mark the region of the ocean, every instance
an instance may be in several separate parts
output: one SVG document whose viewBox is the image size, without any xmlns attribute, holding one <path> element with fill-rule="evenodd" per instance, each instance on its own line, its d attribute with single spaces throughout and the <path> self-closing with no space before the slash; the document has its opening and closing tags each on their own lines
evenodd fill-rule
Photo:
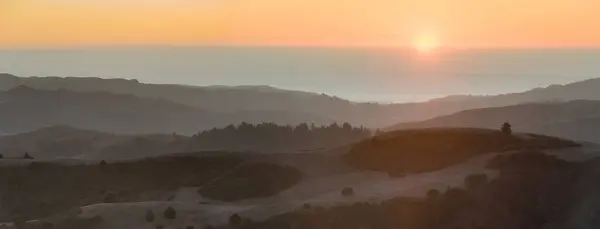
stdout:
<svg viewBox="0 0 600 229">
<path fill-rule="evenodd" d="M 600 49 L 503 49 L 439 50 L 428 53 L 419 53 L 409 49 L 397 48 L 330 48 L 308 47 L 97 47 L 72 49 L 0 50 L 0 72 L 9 73 L 19 76 L 65 76 L 137 79 L 142 82 L 166 84 L 183 84 L 203 86 L 212 85 L 267 85 L 288 89 L 324 93 L 356 101 L 399 102 L 421 101 L 453 94 L 472 94 L 477 95 L 511 93 L 554 84 L 563 84 L 591 78 L 600 77 Z"/>
</svg>

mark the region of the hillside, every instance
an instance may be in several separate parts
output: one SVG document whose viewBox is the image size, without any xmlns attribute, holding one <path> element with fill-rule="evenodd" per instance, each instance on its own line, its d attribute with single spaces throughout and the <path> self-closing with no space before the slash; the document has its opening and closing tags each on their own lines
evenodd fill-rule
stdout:
<svg viewBox="0 0 600 229">
<path fill-rule="evenodd" d="M 528 132 L 561 137 L 583 141 L 587 141 L 600 142 L 600 101 L 596 101 L 578 100 L 579 101 L 538 103 L 499 107 L 476 109 L 459 112 L 451 115 L 443 116 L 420 122 L 398 124 L 387 129 L 390 130 L 441 127 L 466 127 L 498 129 L 502 123 L 509 121 L 515 131 Z"/>
<path fill-rule="evenodd" d="M 524 103 L 539 102 L 550 102 L 578 100 L 596 100 L 600 99 L 600 78 L 586 80 L 563 85 L 552 85 L 545 87 L 536 88 L 528 91 L 518 93 L 514 93 L 492 96 L 469 96 L 461 95 L 451 96 L 434 100 L 438 102 L 459 102 L 471 107 L 492 107 L 512 105 Z"/>
<path fill-rule="evenodd" d="M 326 95 L 297 91 L 284 90 L 266 86 L 240 86 L 236 87 L 218 86 L 201 87 L 197 86 L 149 84 L 139 82 L 135 80 L 115 79 L 60 77 L 19 77 L 8 74 L 0 74 L 0 90 L 7 90 L 22 85 L 38 89 L 54 90 L 63 89 L 79 92 L 94 92 L 103 91 L 118 94 L 129 94 L 144 98 L 158 98 L 213 112 L 228 112 L 251 111 L 238 116 L 237 121 L 244 119 L 256 122 L 276 121 L 281 124 L 291 123 L 298 120 L 321 122 L 348 122 L 354 125 L 362 125 L 373 128 L 380 128 L 403 122 L 419 121 L 468 109 L 513 105 L 532 102 L 557 101 L 565 101 L 581 99 L 587 99 L 591 100 L 600 99 L 600 94 L 597 89 L 600 88 L 600 79 L 593 79 L 565 85 L 554 85 L 544 88 L 538 88 L 526 92 L 492 96 L 452 96 L 421 103 L 387 104 L 365 103 L 357 103 Z M 269 116 L 269 112 L 278 112 Z"/>
<path fill-rule="evenodd" d="M 255 163 L 226 152 L 214 152 L 212 156 L 194 155 L 177 155 L 113 162 L 88 161 L 84 163 L 66 164 L 59 161 L 48 161 L 26 160 L 20 165 L 7 165 L 0 162 L 0 222 L 11 221 L 13 216 L 19 215 L 27 220 L 50 216 L 90 204 L 153 201 L 172 201 L 177 191 L 185 187 L 205 187 L 202 191 L 203 197 L 215 199 L 241 199 L 271 196 L 294 185 L 302 179 L 302 173 L 293 167 L 283 166 L 266 163 Z"/>
<path fill-rule="evenodd" d="M 588 145 L 566 149 L 559 149 L 566 146 L 576 146 L 572 142 L 544 136 L 520 134 L 506 141 L 495 141 L 497 132 L 492 130 L 450 129 L 432 133 L 441 133 L 450 140 L 439 143 L 440 135 L 430 135 L 431 131 L 423 130 L 385 136 L 381 139 L 384 147 L 370 152 L 368 156 L 381 156 L 391 162 L 399 162 L 389 156 L 388 144 L 394 148 L 402 147 L 400 153 L 405 161 L 423 162 L 421 155 L 428 154 L 429 163 L 440 167 L 412 171 L 401 176 L 379 169 L 370 169 L 346 163 L 345 156 L 361 147 L 363 142 L 329 151 L 291 154 L 265 154 L 214 152 L 205 152 L 148 158 L 140 160 L 109 161 L 105 163 L 89 160 L 70 160 L 68 164 L 63 160 L 0 160 L 0 183 L 8 184 L 0 186 L 0 192 L 3 196 L 1 220 L 10 220 L 10 216 L 18 214 L 28 219 L 51 216 L 35 222 L 50 222 L 55 225 L 68 222 L 89 223 L 95 227 L 82 226 L 76 227 L 102 229 L 155 228 L 162 225 L 171 228 L 187 227 L 204 228 L 210 225 L 219 227 L 227 224 L 230 216 L 238 213 L 244 220 L 244 224 L 265 220 L 277 215 L 293 212 L 299 209 L 322 209 L 334 206 L 359 206 L 355 203 L 380 203 L 401 197 L 422 197 L 432 188 L 462 187 L 465 178 L 471 174 L 485 173 L 492 177 L 497 173 L 484 165 L 497 154 L 491 152 L 516 149 L 548 148 L 548 154 L 564 155 L 576 159 L 597 157 L 599 151 L 596 146 Z M 441 154 L 451 152 L 463 158 L 439 164 Z M 74 214 L 65 220 L 55 220 L 55 214 L 60 215 L 75 206 Z M 175 219 L 169 219 L 163 214 L 170 206 L 178 213 Z M 427 140 L 438 144 L 430 144 L 420 148 L 407 142 L 422 143 Z M 149 210 L 154 211 L 155 219 L 149 222 L 145 216 Z M 406 153 L 411 149 L 424 149 L 417 153 Z M 462 147 L 452 147 L 451 142 L 460 143 Z M 51 188 L 41 188 L 52 182 Z M 351 190 L 350 194 L 345 194 L 344 190 Z"/>
<path fill-rule="evenodd" d="M 303 123 L 297 126 L 282 126 L 271 123 L 251 124 L 243 123 L 237 126 L 229 125 L 223 128 L 215 128 L 201 132 L 191 137 L 182 135 L 166 134 L 154 134 L 132 135 L 113 134 L 74 128 L 69 126 L 54 126 L 14 135 L 0 136 L 0 155 L 9 158 L 21 158 L 27 153 L 37 159 L 75 158 L 86 159 L 115 160 L 133 158 L 140 158 L 185 152 L 208 151 L 236 151 L 270 153 L 288 153 L 322 151 L 355 142 L 371 136 L 370 129 L 354 127 L 348 124 L 341 125 L 333 124 L 326 126 L 314 126 Z"/>
<path fill-rule="evenodd" d="M 345 158 L 347 162 L 357 168 L 387 172 L 393 175 L 402 175 L 408 173 L 417 173 L 435 171 L 458 163 L 480 154 L 529 149 L 556 149 L 580 146 L 576 142 L 551 137 L 528 134 L 505 134 L 499 131 L 484 129 L 472 129 L 460 128 L 434 129 L 424 129 L 397 131 L 382 134 L 353 145 Z"/>
<path fill-rule="evenodd" d="M 0 133 L 20 133 L 56 125 L 66 125 L 78 128 L 118 134 L 137 134 L 172 133 L 193 134 L 205 129 L 223 126 L 244 121 L 250 123 L 261 123 L 266 120 L 286 124 L 296 124 L 304 122 L 313 122 L 317 124 L 331 123 L 328 119 L 318 117 L 310 115 L 290 114 L 284 111 L 260 111 L 242 110 L 227 112 L 214 112 L 175 103 L 165 99 L 141 98 L 128 94 L 114 94 L 107 92 L 78 92 L 61 89 L 57 90 L 43 90 L 35 89 L 25 86 L 19 86 L 5 92 L 0 92 Z"/>
<path fill-rule="evenodd" d="M 392 228 L 435 229 L 479 228 L 501 229 L 510 228 L 563 229 L 578 228 L 587 229 L 598 228 L 600 224 L 596 210 L 600 203 L 596 196 L 599 185 L 596 181 L 600 176 L 600 163 L 598 159 L 582 162 L 567 161 L 536 151 L 529 151 L 493 159 L 494 163 L 488 164 L 488 168 L 498 171 L 498 177 L 491 177 L 481 173 L 474 173 L 464 178 L 463 187 L 443 187 L 430 189 L 424 198 L 399 197 L 384 201 L 322 207 L 306 207 L 289 213 L 281 214 L 259 222 L 249 222 L 243 227 L 253 229 L 271 229 L 288 228 L 309 229 L 325 227 L 335 229 Z"/>
<path fill-rule="evenodd" d="M 467 109 L 501 105 L 505 103 L 495 103 L 474 102 L 464 99 L 443 99 L 420 103 L 388 104 L 364 103 L 357 103 L 326 95 L 297 91 L 284 90 L 266 86 L 241 86 L 237 87 L 217 86 L 209 86 L 205 87 L 178 85 L 162 85 L 141 83 L 135 80 L 115 79 L 60 77 L 28 77 L 24 78 L 6 74 L 0 74 L 0 90 L 8 90 L 17 86 L 22 85 L 37 89 L 54 90 L 62 89 L 80 92 L 94 92 L 103 91 L 118 94 L 129 94 L 144 98 L 158 98 L 201 109 L 212 112 L 228 112 L 249 111 L 253 112 L 239 115 L 252 115 L 261 121 L 277 121 L 283 124 L 287 121 L 293 124 L 294 119 L 317 122 L 322 121 L 329 122 L 336 121 L 340 123 L 346 122 L 356 125 L 362 125 L 373 128 L 385 127 L 399 122 L 418 121 Z M 277 115 L 265 116 L 265 112 L 281 112 Z M 295 118 L 290 121 L 285 118 L 273 119 L 285 115 Z M 526 102 L 532 100 L 516 101 L 511 100 L 511 104 Z M 238 120 L 249 117 L 239 116 Z M 588 97 L 594 99 L 599 97 Z"/>
</svg>

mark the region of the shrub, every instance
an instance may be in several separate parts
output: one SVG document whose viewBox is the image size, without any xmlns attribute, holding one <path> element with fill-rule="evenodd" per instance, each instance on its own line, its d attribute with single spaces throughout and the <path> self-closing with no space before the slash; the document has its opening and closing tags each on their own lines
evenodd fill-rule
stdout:
<svg viewBox="0 0 600 229">
<path fill-rule="evenodd" d="M 0 154 L 0 159 L 3 159 L 4 158 L 3 154 Z"/>
<path fill-rule="evenodd" d="M 341 193 L 343 197 L 344 196 L 347 197 L 352 196 L 354 195 L 354 191 L 353 188 L 347 187 L 343 189 Z"/>
<path fill-rule="evenodd" d="M 164 212 L 164 218 L 167 219 L 175 219 L 176 217 L 176 213 L 175 209 L 171 208 L 173 207 L 168 207 Z"/>
<path fill-rule="evenodd" d="M 13 222 L 14 226 L 18 229 L 24 229 L 26 227 L 26 223 L 27 224 L 25 219 L 21 216 L 17 216 L 13 218 Z"/>
<path fill-rule="evenodd" d="M 306 203 L 302 205 L 304 206 L 301 208 L 306 209 L 311 209 L 312 207 L 310 204 Z"/>
<path fill-rule="evenodd" d="M 512 126 L 507 122 L 505 122 L 502 126 L 501 130 L 503 134 L 507 135 L 511 135 L 512 133 Z"/>
<path fill-rule="evenodd" d="M 195 227 L 191 225 L 189 225 L 184 228 L 186 229 L 195 229 Z"/>
<path fill-rule="evenodd" d="M 31 156 L 31 154 L 30 156 L 28 152 L 26 152 L 23 158 L 26 159 L 31 160 L 35 158 Z"/>
<path fill-rule="evenodd" d="M 466 188 L 471 189 L 476 189 L 488 183 L 488 178 L 486 174 L 474 174 L 468 176 L 464 179 L 465 185 Z"/>
<path fill-rule="evenodd" d="M 427 196 L 430 198 L 436 198 L 440 196 L 440 191 L 436 189 L 431 189 L 427 192 Z"/>
<path fill-rule="evenodd" d="M 49 222 L 43 222 L 41 226 L 42 229 L 52 229 L 54 228 L 54 224 Z"/>
<path fill-rule="evenodd" d="M 104 160 L 102 160 L 99 164 L 100 167 L 104 167 L 107 166 L 107 162 Z"/>
<path fill-rule="evenodd" d="M 159 225 L 161 224 L 157 225 L 156 224 L 155 229 L 163 229 L 166 227 L 163 225 Z"/>
<path fill-rule="evenodd" d="M 240 215 L 236 213 L 232 215 L 231 215 L 229 219 L 229 221 L 230 225 L 235 226 L 240 226 L 242 222 L 242 219 Z"/>
<path fill-rule="evenodd" d="M 107 193 L 104 199 L 104 203 L 116 203 L 118 200 L 117 194 L 113 193 L 114 192 L 110 192 L 108 193 Z"/>
<path fill-rule="evenodd" d="M 147 210 L 149 211 L 147 212 L 145 218 L 147 222 L 153 222 L 155 220 L 155 216 L 153 212 L 151 210 Z"/>
</svg>

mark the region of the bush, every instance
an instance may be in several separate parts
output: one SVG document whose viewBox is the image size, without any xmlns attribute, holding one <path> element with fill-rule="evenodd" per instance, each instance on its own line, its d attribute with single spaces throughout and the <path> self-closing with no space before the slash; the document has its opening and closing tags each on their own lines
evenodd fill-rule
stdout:
<svg viewBox="0 0 600 229">
<path fill-rule="evenodd" d="M 240 215 L 236 213 L 232 215 L 231 215 L 229 219 L 229 221 L 230 225 L 235 226 L 240 226 L 242 222 L 242 219 Z"/>
<path fill-rule="evenodd" d="M 155 229 L 163 229 L 166 227 L 163 225 L 157 225 L 156 224 Z"/>
<path fill-rule="evenodd" d="M 195 227 L 190 225 L 189 225 L 184 228 L 186 229 L 195 229 Z"/>
<path fill-rule="evenodd" d="M 118 199 L 117 194 L 110 192 L 108 193 L 107 193 L 104 199 L 104 203 L 114 203 L 118 202 Z"/>
<path fill-rule="evenodd" d="M 354 195 L 354 191 L 353 188 L 347 187 L 343 189 L 341 193 L 343 197 L 344 196 L 347 197 L 352 196 Z"/>
<path fill-rule="evenodd" d="M 14 217 L 12 221 L 13 221 L 14 226 L 18 229 L 23 229 L 25 228 L 27 223 L 26 222 L 25 218 L 24 218 L 21 216 L 17 216 L 15 217 Z"/>
<path fill-rule="evenodd" d="M 147 222 L 153 222 L 155 220 L 155 216 L 153 212 L 150 209 L 146 214 L 145 218 Z"/>
<path fill-rule="evenodd" d="M 30 154 L 26 152 L 23 158 L 26 159 L 31 160 L 35 158 L 33 157 L 30 155 L 28 155 Z"/>
<path fill-rule="evenodd" d="M 488 178 L 486 174 L 474 174 L 468 176 L 464 179 L 465 187 L 472 190 L 472 189 L 476 189 L 488 183 Z"/>
<path fill-rule="evenodd" d="M 304 206 L 301 208 L 306 209 L 311 209 L 312 207 L 310 204 L 306 203 L 302 205 Z"/>
<path fill-rule="evenodd" d="M 3 154 L 0 154 L 0 159 L 3 159 L 4 158 Z"/>
<path fill-rule="evenodd" d="M 427 196 L 430 198 L 436 198 L 440 196 L 440 191 L 436 189 L 431 189 L 427 192 Z"/>
<path fill-rule="evenodd" d="M 175 209 L 171 208 L 173 207 L 168 207 L 164 212 L 164 218 L 167 219 L 175 219 L 176 217 L 176 213 Z"/>
<path fill-rule="evenodd" d="M 54 228 L 54 224 L 49 222 L 43 222 L 41 226 L 42 229 L 52 229 Z"/>
</svg>

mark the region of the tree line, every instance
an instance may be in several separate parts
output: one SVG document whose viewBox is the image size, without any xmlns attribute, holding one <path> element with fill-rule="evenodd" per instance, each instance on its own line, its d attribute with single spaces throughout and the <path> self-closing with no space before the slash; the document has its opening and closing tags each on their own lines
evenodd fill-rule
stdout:
<svg viewBox="0 0 600 229">
<path fill-rule="evenodd" d="M 321 126 L 311 125 L 304 123 L 294 126 L 287 125 L 283 126 L 272 123 L 252 124 L 242 123 L 239 125 L 230 125 L 223 128 L 215 128 L 201 132 L 193 136 L 194 142 L 199 148 L 210 149 L 272 151 L 311 150 L 315 150 L 343 145 L 366 138 L 371 136 L 371 131 L 364 127 L 354 127 L 348 123 L 340 125 L 336 123 L 325 126 Z"/>
</svg>

